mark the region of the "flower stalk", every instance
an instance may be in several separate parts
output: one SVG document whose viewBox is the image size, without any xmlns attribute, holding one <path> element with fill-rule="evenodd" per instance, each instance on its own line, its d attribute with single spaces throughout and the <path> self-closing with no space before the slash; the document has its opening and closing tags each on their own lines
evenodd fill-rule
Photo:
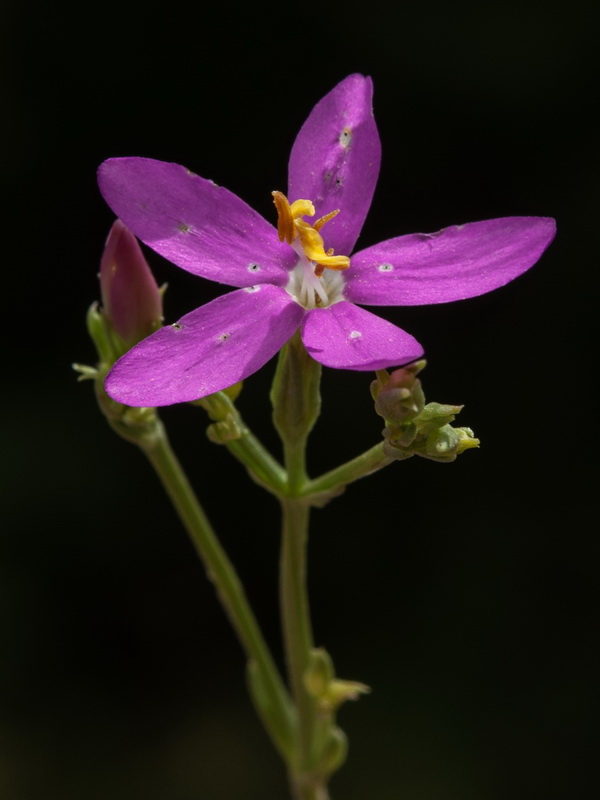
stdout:
<svg viewBox="0 0 600 800">
<path fill-rule="evenodd" d="M 281 498 L 282 516 L 282 537 L 280 567 L 280 599 L 284 645 L 290 685 L 298 716 L 298 750 L 296 763 L 290 771 L 290 781 L 295 800 L 327 800 L 326 777 L 319 767 L 316 741 L 319 737 L 318 710 L 315 698 L 308 690 L 305 679 L 310 665 L 314 647 L 307 588 L 307 547 L 310 512 L 310 504 L 302 494 L 308 480 L 306 468 L 306 448 L 308 437 L 320 413 L 320 365 L 309 356 L 298 332 L 281 351 L 271 393 L 274 423 L 282 440 L 287 478 L 287 495 Z"/>
</svg>

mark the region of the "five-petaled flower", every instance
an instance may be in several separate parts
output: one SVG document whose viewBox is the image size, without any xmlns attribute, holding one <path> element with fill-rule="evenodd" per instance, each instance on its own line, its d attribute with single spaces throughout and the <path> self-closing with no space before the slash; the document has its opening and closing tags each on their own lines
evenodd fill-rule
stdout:
<svg viewBox="0 0 600 800">
<path fill-rule="evenodd" d="M 107 393 L 116 400 L 132 406 L 158 406 L 193 400 L 228 387 L 255 372 L 280 350 L 299 327 L 309 355 L 326 366 L 356 370 L 373 370 L 405 364 L 420 357 L 424 350 L 411 335 L 356 305 L 414 305 L 440 303 L 476 296 L 506 284 L 533 265 L 555 236 L 555 221 L 549 218 L 510 217 L 450 227 L 433 234 L 410 234 L 388 240 L 350 255 L 370 206 L 380 166 L 380 143 L 372 111 L 372 80 L 357 74 L 347 77 L 316 105 L 298 134 L 290 156 L 288 195 L 273 192 L 279 219 L 277 229 L 235 195 L 175 164 L 142 158 L 119 158 L 106 161 L 99 169 L 99 186 L 109 206 L 137 237 L 173 263 L 197 275 L 239 288 L 197 309 L 136 345 L 115 364 L 106 381 Z"/>
</svg>

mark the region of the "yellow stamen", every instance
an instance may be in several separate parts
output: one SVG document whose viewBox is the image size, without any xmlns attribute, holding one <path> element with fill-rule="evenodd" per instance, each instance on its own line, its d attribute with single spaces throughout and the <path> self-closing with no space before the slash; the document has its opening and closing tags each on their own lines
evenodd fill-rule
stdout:
<svg viewBox="0 0 600 800">
<path fill-rule="evenodd" d="M 313 203 L 308 200 L 300 199 L 295 201 L 290 205 L 286 197 L 281 191 L 272 192 L 278 215 L 278 236 L 280 241 L 285 241 L 290 245 L 295 238 L 297 234 L 294 223 L 299 218 L 303 216 L 314 216 L 315 210 Z"/>
<path fill-rule="evenodd" d="M 324 224 L 333 218 L 339 213 L 340 209 L 335 209 L 337 210 L 332 211 L 315 221 L 313 226 L 318 232 Z"/>
<path fill-rule="evenodd" d="M 350 265 L 350 261 L 348 257 L 343 255 L 335 256 L 331 250 L 325 252 L 323 239 L 317 230 L 302 220 L 296 220 L 295 225 L 303 249 L 308 259 L 320 266 L 335 270 L 342 270 L 347 269 Z M 315 274 L 323 274 L 321 269 L 319 273 L 315 271 Z"/>
<path fill-rule="evenodd" d="M 290 207 L 293 218 L 295 220 L 302 216 L 314 216 L 316 212 L 313 204 L 310 200 L 300 199 L 293 202 Z"/>
<path fill-rule="evenodd" d="M 290 245 L 295 237 L 293 218 L 290 205 L 287 199 L 283 193 L 274 190 L 272 193 L 278 216 L 278 237 L 281 242 L 285 241 Z"/>
<path fill-rule="evenodd" d="M 287 198 L 282 192 L 274 191 L 273 196 L 278 215 L 278 236 L 280 241 L 290 244 L 298 237 L 303 250 L 309 260 L 316 264 L 315 275 L 321 277 L 325 268 L 336 270 L 344 270 L 350 266 L 350 259 L 344 255 L 335 256 L 333 247 L 325 251 L 323 239 L 319 233 L 324 224 L 333 218 L 339 213 L 339 208 L 317 219 L 312 226 L 301 217 L 315 215 L 315 209 L 311 200 L 299 199 L 290 204 Z"/>
</svg>

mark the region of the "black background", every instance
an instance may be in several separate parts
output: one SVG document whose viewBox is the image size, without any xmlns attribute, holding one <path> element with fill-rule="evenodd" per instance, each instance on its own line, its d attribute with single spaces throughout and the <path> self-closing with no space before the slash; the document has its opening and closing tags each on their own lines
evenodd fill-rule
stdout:
<svg viewBox="0 0 600 800">
<path fill-rule="evenodd" d="M 4 379 L 2 395 L 4 528 L 0 542 L 0 796 L 5 800 L 132 800 L 218 800 L 286 797 L 285 775 L 244 694 L 243 657 L 188 541 L 141 454 L 112 434 L 95 408 L 91 384 L 77 384 L 68 364 L 95 360 L 83 323 L 86 309 L 98 297 L 97 264 L 112 219 L 95 186 L 95 167 L 109 156 L 142 155 L 181 163 L 235 192 L 272 219 L 271 190 L 285 190 L 287 159 L 295 134 L 313 105 L 342 78 L 355 70 L 372 76 L 383 155 L 380 183 L 360 241 L 364 246 L 395 235 L 506 215 L 556 216 L 558 237 L 540 263 L 516 282 L 485 297 L 441 306 L 380 310 L 423 342 L 429 363 L 423 378 L 428 400 L 466 404 L 460 422 L 473 427 L 484 446 L 449 466 L 413 459 L 363 481 L 313 517 L 310 578 L 316 640 L 332 652 L 339 675 L 371 684 L 374 693 L 339 715 L 350 740 L 350 759 L 331 784 L 334 797 L 345 800 L 529 800 L 581 797 L 593 775 L 593 728 L 598 712 L 593 645 L 597 630 L 595 493 L 589 474 L 598 445 L 589 378 L 594 366 L 591 323 L 595 307 L 598 142 L 591 125 L 596 99 L 593 3 L 379 3 L 323 5 L 164 4 L 4 6 L 3 196 Z M 277 595 L 277 507 L 224 451 L 205 440 L 203 411 L 186 407 L 164 411 L 174 443 L 241 574 L 279 659 Z M 381 426 L 371 407 L 367 374 L 326 370 L 323 383 L 324 413 L 312 441 L 311 466 L 315 474 L 375 443 Z M 218 295 L 223 288 L 186 274 L 148 252 L 159 282 L 168 281 L 167 322 Z M 247 381 L 239 406 L 257 433 L 275 448 L 267 397 L 272 364 Z"/>
</svg>

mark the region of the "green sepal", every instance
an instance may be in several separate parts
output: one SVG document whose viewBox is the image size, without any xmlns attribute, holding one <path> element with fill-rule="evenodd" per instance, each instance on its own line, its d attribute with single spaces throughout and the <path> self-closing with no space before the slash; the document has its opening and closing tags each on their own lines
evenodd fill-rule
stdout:
<svg viewBox="0 0 600 800">
<path fill-rule="evenodd" d="M 231 387 L 231 392 L 227 390 L 217 392 L 195 401 L 191 404 L 203 407 L 214 422 L 207 429 L 206 433 L 210 441 L 217 444 L 224 444 L 241 438 L 245 430 L 238 412 L 233 403 L 233 398 L 238 395 L 241 390 L 241 382 Z"/>
<path fill-rule="evenodd" d="M 336 678 L 333 663 L 330 656 L 324 648 L 314 648 L 311 652 L 308 665 L 304 675 L 304 684 L 307 691 L 316 701 L 321 712 L 330 713 L 334 711 L 347 700 L 356 700 L 362 694 L 370 693 L 370 688 L 364 684 L 356 681 L 349 681 Z"/>
<path fill-rule="evenodd" d="M 414 441 L 418 433 L 417 425 L 412 422 L 400 426 L 390 423 L 383 431 L 383 435 L 386 442 L 390 445 L 396 448 L 409 448 Z"/>
<path fill-rule="evenodd" d="M 453 405 L 449 405 L 432 402 L 427 404 L 419 414 L 415 423 L 420 434 L 427 434 L 436 429 L 448 424 L 454 420 L 457 414 L 461 411 L 464 406 Z"/>
<path fill-rule="evenodd" d="M 386 456 L 396 461 L 401 461 L 406 460 L 415 455 L 415 452 L 408 448 L 399 447 L 395 446 L 388 441 L 384 441 L 383 446 L 383 451 Z"/>
<path fill-rule="evenodd" d="M 227 390 L 220 391 L 191 402 L 191 405 L 199 406 L 205 409 L 213 421 L 224 421 L 229 415 L 233 415 L 236 413 L 232 398 L 228 395 Z"/>
<path fill-rule="evenodd" d="M 76 363 L 71 364 L 73 370 L 79 373 L 77 379 L 79 382 L 87 380 L 95 380 L 98 376 L 98 368 L 87 365 Z"/>
<path fill-rule="evenodd" d="M 283 442 L 296 443 L 305 439 L 315 423 L 320 413 L 321 401 L 319 388 L 321 372 L 321 365 L 310 357 L 303 344 L 298 331 L 280 351 L 278 364 L 270 395 L 273 408 L 273 422 Z"/>
<path fill-rule="evenodd" d="M 235 384 L 224 389 L 223 392 L 233 403 L 237 400 L 243 388 L 243 381 L 240 381 Z"/>
<path fill-rule="evenodd" d="M 86 317 L 86 324 L 88 332 L 93 341 L 96 348 L 100 364 L 108 371 L 118 358 L 126 352 L 127 348 L 123 341 L 115 332 L 102 309 L 97 302 L 94 302 L 88 310 Z"/>
<path fill-rule="evenodd" d="M 223 444 L 241 438 L 243 430 L 236 415 L 230 413 L 222 420 L 215 422 L 208 426 L 206 433 L 209 440 L 217 444 Z"/>
</svg>

